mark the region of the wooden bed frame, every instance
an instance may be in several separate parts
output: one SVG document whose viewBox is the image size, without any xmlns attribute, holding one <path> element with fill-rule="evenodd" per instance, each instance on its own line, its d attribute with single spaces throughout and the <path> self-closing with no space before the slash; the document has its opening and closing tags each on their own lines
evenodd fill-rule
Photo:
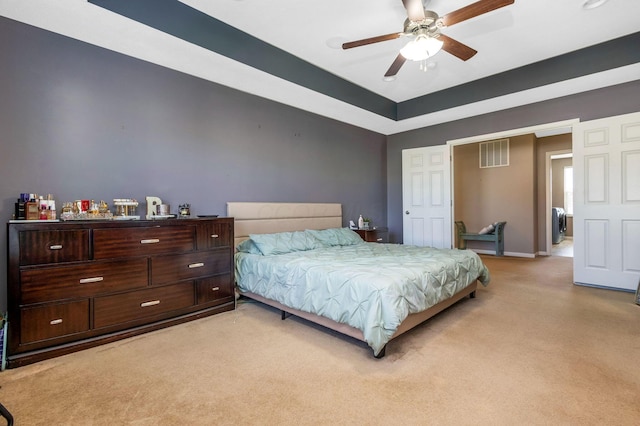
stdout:
<svg viewBox="0 0 640 426">
<path fill-rule="evenodd" d="M 336 203 L 272 203 L 250 202 L 227 202 L 227 215 L 235 218 L 235 245 L 248 238 L 250 234 L 283 232 L 342 227 L 342 212 L 341 205 Z M 347 325 L 332 320 L 328 318 L 291 308 L 256 294 L 247 292 L 239 292 L 240 295 L 257 301 L 273 307 L 281 311 L 282 319 L 286 319 L 287 313 L 307 320 L 365 342 L 362 331 Z M 390 340 L 395 338 L 422 323 L 467 296 L 474 299 L 477 286 L 477 280 L 449 298 L 421 312 L 409 315 L 400 325 Z M 383 358 L 386 347 L 375 358 Z"/>
</svg>

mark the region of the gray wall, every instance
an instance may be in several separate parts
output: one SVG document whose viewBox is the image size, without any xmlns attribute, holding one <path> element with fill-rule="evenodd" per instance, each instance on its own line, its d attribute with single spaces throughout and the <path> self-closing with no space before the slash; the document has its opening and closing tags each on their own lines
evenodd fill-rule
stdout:
<svg viewBox="0 0 640 426">
<path fill-rule="evenodd" d="M 402 160 L 402 150 L 412 148 L 444 144 L 451 140 L 532 126 L 542 124 L 577 118 L 583 121 L 640 111 L 640 79 L 632 82 L 610 87 L 500 111 L 392 135 L 387 138 L 387 210 L 390 238 L 391 242 L 402 242 Z"/>
<path fill-rule="evenodd" d="M 10 220 L 15 200 L 20 192 L 52 193 L 59 202 L 83 198 L 106 199 L 132 197 L 144 202 L 145 195 L 155 195 L 174 206 L 190 201 L 194 214 L 224 214 L 226 201 L 289 201 L 342 202 L 345 221 L 361 214 L 372 217 L 376 224 L 388 223 L 391 241 L 402 242 L 401 153 L 403 149 L 443 144 L 453 139 L 575 118 L 587 120 L 637 111 L 640 97 L 640 81 L 487 114 L 394 135 L 389 137 L 330 120 L 0 17 L 0 171 L 0 218 Z M 0 244 L 0 284 L 6 285 L 6 244 Z M 4 289 L 0 293 L 0 307 L 6 308 Z M 6 241 L 6 228 L 1 228 L 0 240 Z"/>
<path fill-rule="evenodd" d="M 226 201 L 342 202 L 345 225 L 360 214 L 371 217 L 378 224 L 386 224 L 386 136 L 318 116 L 7 19 L 0 17 L 0 134 L 2 149 L 0 156 L 0 216 L 5 222 L 11 218 L 16 199 L 21 192 L 53 194 L 58 203 L 80 199 L 102 199 L 112 204 L 113 198 L 135 198 L 143 203 L 137 213 L 145 215 L 144 196 L 153 195 L 172 205 L 173 213 L 180 203 L 191 202 L 193 214 L 226 214 Z M 0 248 L 0 306 L 6 310 L 6 242 Z M 0 232 L 0 241 L 6 241 L 6 230 L 4 226 Z"/>
</svg>

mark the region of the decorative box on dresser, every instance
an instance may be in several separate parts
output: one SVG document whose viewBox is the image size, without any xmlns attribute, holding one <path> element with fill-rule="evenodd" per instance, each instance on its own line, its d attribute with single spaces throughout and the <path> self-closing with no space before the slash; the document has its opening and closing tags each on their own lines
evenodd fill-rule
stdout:
<svg viewBox="0 0 640 426">
<path fill-rule="evenodd" d="M 234 309 L 233 218 L 209 218 L 205 219 L 177 219 L 122 221 L 79 221 L 32 223 L 28 221 L 8 223 L 8 322 L 7 367 L 16 367 L 214 314 Z"/>
<path fill-rule="evenodd" d="M 369 242 L 373 242 L 386 243 L 389 241 L 388 234 L 388 228 L 384 227 L 378 227 L 370 229 L 359 229 L 355 230 L 363 239 L 364 241 Z"/>
</svg>

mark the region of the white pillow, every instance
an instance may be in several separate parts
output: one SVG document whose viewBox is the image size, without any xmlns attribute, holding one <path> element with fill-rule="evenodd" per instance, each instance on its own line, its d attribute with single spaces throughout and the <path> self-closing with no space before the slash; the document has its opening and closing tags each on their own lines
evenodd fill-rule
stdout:
<svg viewBox="0 0 640 426">
<path fill-rule="evenodd" d="M 489 225 L 483 228 L 479 231 L 479 234 L 488 234 L 494 231 L 495 229 L 494 223 Z"/>
</svg>

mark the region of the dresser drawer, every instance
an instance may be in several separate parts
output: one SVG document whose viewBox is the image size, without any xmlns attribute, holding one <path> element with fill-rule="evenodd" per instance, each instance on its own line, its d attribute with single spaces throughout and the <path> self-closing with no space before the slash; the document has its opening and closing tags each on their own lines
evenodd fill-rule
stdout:
<svg viewBox="0 0 640 426">
<path fill-rule="evenodd" d="M 226 274 L 199 280 L 196 282 L 196 292 L 197 304 L 201 304 L 226 299 L 233 296 L 233 285 L 230 274 Z"/>
<path fill-rule="evenodd" d="M 101 259 L 132 256 L 152 255 L 162 253 L 175 253 L 192 251 L 196 250 L 196 235 L 195 226 L 169 226 L 163 227 L 156 226 L 138 228 L 134 227 L 107 229 L 94 229 L 93 234 L 93 251 L 94 259 Z"/>
<path fill-rule="evenodd" d="M 355 230 L 363 239 L 363 240 L 367 242 L 371 242 L 388 243 L 389 238 L 388 237 L 388 228 L 378 228 L 366 230 Z"/>
<path fill-rule="evenodd" d="M 55 263 L 78 261 L 83 261 L 89 258 L 89 230 L 44 230 L 42 231 L 30 230 L 19 232 L 19 242 L 20 250 L 19 261 L 20 265 L 29 265 Z"/>
<path fill-rule="evenodd" d="M 141 290 L 115 295 L 96 297 L 94 301 L 94 327 L 99 328 L 124 323 L 173 311 L 194 305 L 194 287 L 192 282 Z"/>
<path fill-rule="evenodd" d="M 21 271 L 21 304 L 25 304 L 83 297 L 89 297 L 110 292 L 146 287 L 148 283 L 148 267 L 146 258 L 137 258 L 121 261 L 95 262 L 80 265 L 53 267 L 47 267 Z"/>
<path fill-rule="evenodd" d="M 86 298 L 85 300 L 26 308 L 20 309 L 20 319 L 21 329 L 20 336 L 21 344 L 25 344 L 83 332 L 89 330 L 89 302 Z"/>
<path fill-rule="evenodd" d="M 209 276 L 230 271 L 231 259 L 230 251 L 227 249 L 217 249 L 209 251 L 168 256 L 158 256 L 151 258 L 151 283 L 155 285 Z"/>
<path fill-rule="evenodd" d="M 206 230 L 205 234 L 206 242 L 204 246 L 205 249 L 228 246 L 231 246 L 233 243 L 231 236 L 232 233 L 231 230 L 232 223 L 228 222 L 216 222 L 212 223 L 208 223 L 205 228 Z"/>
</svg>

